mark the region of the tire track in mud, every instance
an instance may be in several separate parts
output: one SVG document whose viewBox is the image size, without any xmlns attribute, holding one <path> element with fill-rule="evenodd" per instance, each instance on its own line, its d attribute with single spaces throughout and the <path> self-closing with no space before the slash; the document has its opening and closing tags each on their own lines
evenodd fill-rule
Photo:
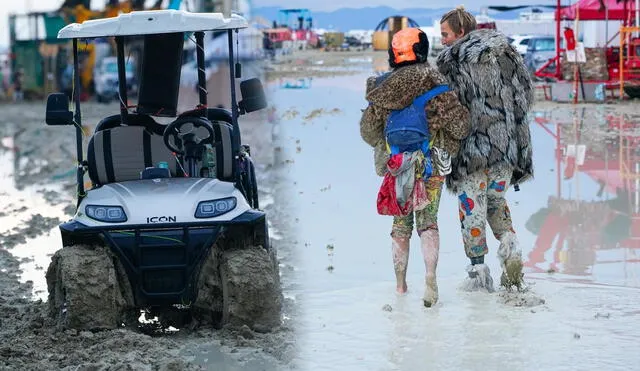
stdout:
<svg viewBox="0 0 640 371">
<path fill-rule="evenodd" d="M 280 185 L 285 183 L 281 167 L 273 158 L 273 138 L 264 134 L 272 129 L 262 116 L 256 118 L 262 121 L 257 124 L 250 122 L 243 129 L 243 142 L 251 143 L 258 170 L 261 203 L 269 219 L 273 245 L 277 248 L 281 271 L 281 280 L 285 297 L 283 314 L 285 319 L 281 328 L 272 333 L 256 333 L 247 328 L 214 330 L 210 329 L 186 330 L 154 336 L 127 329 L 91 332 L 70 330 L 59 332 L 47 314 L 47 302 L 34 299 L 32 281 L 21 283 L 22 261 L 11 251 L 33 243 L 34 239 L 56 229 L 62 215 L 68 215 L 74 199 L 73 195 L 74 161 L 68 150 L 73 144 L 73 134 L 63 128 L 46 128 L 42 119 L 44 108 L 42 104 L 25 115 L 22 105 L 7 106 L 9 125 L 0 125 L 0 137 L 13 139 L 6 141 L 14 148 L 2 148 L 6 151 L 18 149 L 20 158 L 13 162 L 14 187 L 23 189 L 34 184 L 67 184 L 59 191 L 43 190 L 38 194 L 39 206 L 25 208 L 22 201 L 12 200 L 15 207 L 32 222 L 21 225 L 12 233 L 4 233 L 0 247 L 0 370 L 71 369 L 113 370 L 118 369 L 164 370 L 197 369 L 235 370 L 246 369 L 284 369 L 295 358 L 294 325 L 298 306 L 288 293 L 294 289 L 295 264 L 293 260 L 292 227 L 286 220 L 289 197 Z M 114 111 L 118 107 L 85 103 L 83 110 L 89 117 L 83 118 L 84 122 L 94 122 Z M 46 266 L 39 277 L 44 281 Z M 54 239 L 57 248 L 61 247 L 59 239 Z M 50 215 L 51 210 L 56 210 L 56 216 Z"/>
</svg>

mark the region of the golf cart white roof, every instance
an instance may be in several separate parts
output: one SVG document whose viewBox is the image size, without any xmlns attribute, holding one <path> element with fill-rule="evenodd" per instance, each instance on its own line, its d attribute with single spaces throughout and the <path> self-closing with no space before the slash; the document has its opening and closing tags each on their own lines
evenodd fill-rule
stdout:
<svg viewBox="0 0 640 371">
<path fill-rule="evenodd" d="M 89 20 L 80 24 L 76 23 L 67 25 L 58 32 L 58 39 L 89 38 L 116 36 L 124 36 L 169 33 L 236 29 L 249 27 L 246 19 L 238 15 L 232 14 L 230 18 L 225 18 L 222 13 L 193 13 L 181 10 L 172 10 L 137 11 L 121 14 L 117 17 Z"/>
</svg>

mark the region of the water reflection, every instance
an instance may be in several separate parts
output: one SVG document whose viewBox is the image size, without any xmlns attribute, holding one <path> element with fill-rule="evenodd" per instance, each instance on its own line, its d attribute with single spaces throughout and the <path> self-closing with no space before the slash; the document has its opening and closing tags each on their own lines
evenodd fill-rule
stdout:
<svg viewBox="0 0 640 371">
<path fill-rule="evenodd" d="M 554 141 L 555 167 L 551 170 L 556 173 L 554 194 L 548 197 L 546 204 L 527 219 L 525 228 L 536 236 L 535 245 L 528 255 L 525 265 L 534 272 L 555 272 L 580 277 L 596 275 L 599 270 L 625 285 L 638 286 L 638 282 L 630 282 L 634 275 L 630 265 L 639 263 L 640 231 L 640 122 L 630 115 L 612 113 L 610 108 L 594 106 L 542 112 L 536 115 L 534 122 L 543 129 Z"/>
<path fill-rule="evenodd" d="M 46 127 L 42 123 L 42 127 L 19 128 L 8 133 L 0 139 L 0 153 L 11 157 L 11 169 L 12 187 L 19 191 L 35 186 L 49 186 L 53 183 L 64 181 L 75 182 L 77 158 L 75 148 L 75 132 L 52 133 L 52 129 L 60 131 L 63 129 Z M 86 147 L 88 141 L 88 134 L 92 132 L 95 125 L 84 125 L 85 135 L 82 141 Z M 7 165 L 3 165 L 3 169 L 8 170 Z"/>
</svg>

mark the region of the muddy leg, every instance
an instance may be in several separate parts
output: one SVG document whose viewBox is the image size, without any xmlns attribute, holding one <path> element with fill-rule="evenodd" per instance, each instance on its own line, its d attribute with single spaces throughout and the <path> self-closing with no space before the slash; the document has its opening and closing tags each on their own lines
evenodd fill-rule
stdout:
<svg viewBox="0 0 640 371">
<path fill-rule="evenodd" d="M 396 289 L 399 294 L 403 294 L 407 292 L 408 289 L 406 281 L 406 274 L 408 265 L 409 251 L 409 238 L 392 238 L 392 250 L 394 270 L 395 271 L 397 287 Z"/>
<path fill-rule="evenodd" d="M 413 228 L 413 212 L 408 215 L 393 218 L 393 223 L 391 235 L 392 239 L 392 252 L 393 262 L 397 285 L 396 289 L 398 294 L 403 294 L 407 292 L 406 274 L 408 265 L 410 241 Z"/>
<path fill-rule="evenodd" d="M 487 207 L 487 194 L 488 170 L 482 170 L 470 175 L 460 184 L 458 193 L 459 211 L 463 241 L 466 255 L 471 260 L 471 264 L 467 268 L 468 278 L 465 284 L 465 288 L 470 291 L 482 289 L 490 292 L 494 291 L 492 278 L 488 267 L 484 262 L 484 257 L 488 252 L 486 237 Z"/>
<path fill-rule="evenodd" d="M 421 248 L 425 265 L 426 274 L 425 279 L 425 290 L 423 300 L 425 307 L 432 307 L 438 300 L 438 288 L 437 284 L 436 273 L 439 254 L 439 246 L 440 242 L 439 237 L 438 223 L 437 219 L 441 195 L 444 181 L 444 177 L 434 177 L 429 178 L 425 185 L 427 196 L 430 202 L 428 206 L 423 210 L 416 211 L 416 222 L 421 241 Z"/>
<path fill-rule="evenodd" d="M 423 300 L 425 307 L 432 307 L 438 300 L 438 289 L 436 276 L 436 272 L 439 254 L 439 231 L 436 229 L 430 229 L 421 233 L 421 247 L 426 269 L 426 277 L 425 281 L 426 285 Z"/>
<path fill-rule="evenodd" d="M 487 212 L 487 219 L 496 239 L 500 240 L 500 244 L 497 254 L 502 268 L 501 285 L 510 290 L 513 285 L 520 290 L 522 283 L 522 252 L 513 227 L 509 208 L 505 196 L 508 189 L 512 171 L 509 168 L 501 167 L 490 170 L 489 175 L 489 184 L 487 192 L 487 199 L 488 203 Z"/>
</svg>

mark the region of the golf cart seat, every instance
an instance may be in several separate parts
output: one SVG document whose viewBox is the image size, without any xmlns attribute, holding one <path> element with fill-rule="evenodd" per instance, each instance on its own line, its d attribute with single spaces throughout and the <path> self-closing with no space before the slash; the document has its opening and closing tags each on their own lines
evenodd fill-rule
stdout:
<svg viewBox="0 0 640 371">
<path fill-rule="evenodd" d="M 147 167 L 157 166 L 159 162 L 167 162 L 172 177 L 177 175 L 177 161 L 164 143 L 162 136 L 151 132 L 144 126 L 131 125 L 129 126 L 119 126 L 98 131 L 92 136 L 89 142 L 87 152 L 88 172 L 90 178 L 94 184 L 102 184 L 140 179 L 140 172 Z"/>
<path fill-rule="evenodd" d="M 146 167 L 157 166 L 159 162 L 167 162 L 172 177 L 178 176 L 179 170 L 177 160 L 166 146 L 163 139 L 164 126 L 157 123 L 151 116 L 134 114 L 128 116 L 128 126 L 122 126 L 119 115 L 110 116 L 102 120 L 96 127 L 95 132 L 89 142 L 87 152 L 88 172 L 90 178 L 94 184 L 105 184 L 140 179 L 140 174 Z M 216 178 L 225 181 L 233 180 L 233 162 L 231 113 L 227 110 L 216 108 L 209 108 L 206 114 L 212 123 L 215 136 L 215 148 L 217 173 Z"/>
<path fill-rule="evenodd" d="M 214 132 L 216 136 L 216 147 L 215 145 L 218 172 L 217 176 L 219 180 L 229 181 L 233 180 L 233 157 L 232 141 L 233 135 L 232 116 L 230 111 L 220 108 L 207 108 L 207 117 L 213 125 Z"/>
</svg>

